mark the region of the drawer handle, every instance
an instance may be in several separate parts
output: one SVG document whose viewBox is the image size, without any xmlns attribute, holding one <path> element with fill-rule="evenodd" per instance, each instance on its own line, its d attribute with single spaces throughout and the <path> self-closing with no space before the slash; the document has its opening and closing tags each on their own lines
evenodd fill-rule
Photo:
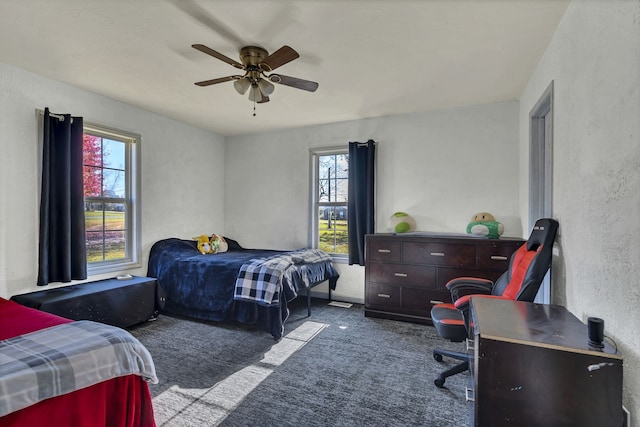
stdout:
<svg viewBox="0 0 640 427">
<path fill-rule="evenodd" d="M 394 272 L 394 276 L 398 277 L 402 277 L 404 278 L 408 277 L 408 274 L 404 273 L 400 273 L 396 272 L 395 274 Z"/>
<path fill-rule="evenodd" d="M 490 257 L 492 258 L 490 259 L 494 260 L 505 261 L 509 259 L 505 256 L 494 256 L 496 255 Z"/>
<path fill-rule="evenodd" d="M 387 294 L 382 294 L 381 293 L 377 294 L 378 297 L 385 298 L 391 298 L 391 296 Z"/>
<path fill-rule="evenodd" d="M 389 249 L 378 249 L 378 252 L 381 253 L 391 253 L 391 250 Z"/>
<path fill-rule="evenodd" d="M 474 390 L 468 387 L 465 387 L 465 400 L 469 402 L 474 402 L 475 400 L 473 394 L 474 396 Z"/>
<path fill-rule="evenodd" d="M 443 304 L 445 303 L 443 301 L 435 300 L 430 300 L 430 303 L 434 305 Z"/>
<path fill-rule="evenodd" d="M 441 252 L 431 252 L 430 255 L 433 256 L 444 257 L 445 255 L 445 253 Z"/>
</svg>

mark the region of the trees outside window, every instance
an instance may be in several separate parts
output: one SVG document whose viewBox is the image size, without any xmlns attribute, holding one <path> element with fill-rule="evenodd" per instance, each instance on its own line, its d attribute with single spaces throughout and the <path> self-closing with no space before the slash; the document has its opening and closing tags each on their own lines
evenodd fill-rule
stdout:
<svg viewBox="0 0 640 427">
<path fill-rule="evenodd" d="M 139 207 L 135 204 L 138 178 L 136 173 L 138 169 L 134 160 L 140 137 L 127 133 L 99 127 L 85 125 L 83 140 L 83 172 L 87 260 L 89 269 L 105 271 L 119 269 L 138 262 L 139 256 L 139 238 L 138 215 Z"/>
<path fill-rule="evenodd" d="M 313 169 L 312 181 L 314 185 L 312 208 L 314 214 L 312 235 L 314 236 L 314 246 L 336 256 L 346 256 L 348 252 L 348 222 L 347 218 L 348 186 L 348 153 L 346 149 L 334 149 L 319 151 L 312 153 Z"/>
</svg>

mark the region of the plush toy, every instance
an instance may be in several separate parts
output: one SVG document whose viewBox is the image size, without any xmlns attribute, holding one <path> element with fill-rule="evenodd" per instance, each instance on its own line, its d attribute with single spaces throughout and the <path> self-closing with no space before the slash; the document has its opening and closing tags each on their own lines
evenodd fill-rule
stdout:
<svg viewBox="0 0 640 427">
<path fill-rule="evenodd" d="M 223 236 L 212 234 L 209 240 L 213 250 L 213 253 L 220 253 L 227 252 L 228 250 L 228 245 L 226 241 Z"/>
<path fill-rule="evenodd" d="M 467 226 L 467 233 L 472 235 L 493 238 L 499 238 L 499 236 L 503 234 L 504 230 L 503 224 L 497 222 L 492 214 L 485 212 L 481 212 L 476 214 L 472 217 L 471 221 Z"/>
<path fill-rule="evenodd" d="M 214 251 L 210 241 L 209 236 L 203 234 L 193 240 L 197 240 L 197 247 L 199 251 L 203 254 L 209 254 L 214 253 Z"/>
<path fill-rule="evenodd" d="M 413 232 L 416 228 L 416 223 L 414 219 L 408 214 L 404 212 L 396 212 L 390 217 L 389 221 L 388 228 L 390 232 L 399 233 Z"/>
</svg>

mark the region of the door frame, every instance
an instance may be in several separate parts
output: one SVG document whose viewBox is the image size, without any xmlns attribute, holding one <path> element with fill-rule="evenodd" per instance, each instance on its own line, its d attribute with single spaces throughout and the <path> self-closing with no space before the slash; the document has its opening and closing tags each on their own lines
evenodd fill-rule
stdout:
<svg viewBox="0 0 640 427">
<path fill-rule="evenodd" d="M 552 80 L 530 112 L 529 117 L 530 126 L 529 139 L 529 231 L 533 228 L 535 221 L 539 218 L 552 216 L 552 177 L 553 119 L 553 103 L 554 83 Z M 549 304 L 551 297 L 550 270 L 542 284 L 534 302 Z"/>
</svg>

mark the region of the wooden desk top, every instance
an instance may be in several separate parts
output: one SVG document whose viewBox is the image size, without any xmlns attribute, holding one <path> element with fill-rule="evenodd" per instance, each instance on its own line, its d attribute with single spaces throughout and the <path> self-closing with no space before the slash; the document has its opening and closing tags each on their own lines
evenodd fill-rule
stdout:
<svg viewBox="0 0 640 427">
<path fill-rule="evenodd" d="M 622 355 L 618 353 L 609 343 L 605 342 L 605 348 L 599 349 L 589 346 L 587 325 L 583 323 L 562 306 L 477 297 L 472 299 L 471 308 L 473 319 L 474 333 L 485 339 L 492 339 L 500 341 L 505 341 L 580 353 L 585 353 L 622 359 Z"/>
</svg>

